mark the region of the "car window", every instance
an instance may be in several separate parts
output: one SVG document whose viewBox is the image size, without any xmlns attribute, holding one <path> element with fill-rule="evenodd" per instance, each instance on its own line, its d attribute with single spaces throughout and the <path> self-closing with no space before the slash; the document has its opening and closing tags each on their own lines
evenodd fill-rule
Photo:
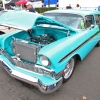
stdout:
<svg viewBox="0 0 100 100">
<path fill-rule="evenodd" d="M 96 15 L 96 24 L 100 25 L 100 15 Z"/>
<path fill-rule="evenodd" d="M 85 16 L 86 28 L 89 28 L 93 23 L 94 25 L 94 19 L 93 15 L 87 15 L 89 16 Z"/>
<path fill-rule="evenodd" d="M 44 13 L 44 15 L 58 21 L 68 26 L 70 26 L 76 29 L 82 29 L 85 27 L 80 25 L 84 25 L 83 22 L 84 24 L 84 20 L 82 16 L 76 14 L 64 13 Z"/>
</svg>

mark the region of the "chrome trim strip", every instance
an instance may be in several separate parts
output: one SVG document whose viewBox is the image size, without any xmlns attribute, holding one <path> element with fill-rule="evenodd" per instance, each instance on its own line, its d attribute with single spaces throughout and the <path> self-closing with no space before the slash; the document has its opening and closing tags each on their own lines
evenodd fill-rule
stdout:
<svg viewBox="0 0 100 100">
<path fill-rule="evenodd" d="M 23 81 L 27 83 L 31 84 L 35 86 L 44 94 L 48 94 L 53 92 L 59 89 L 61 86 L 63 82 L 63 80 L 61 77 L 60 80 L 58 82 L 51 84 L 46 85 L 41 82 L 42 81 L 36 78 L 25 74 L 12 69 L 8 64 L 1 59 L 0 58 L 1 65 L 3 63 L 6 65 L 2 67 L 13 77 Z"/>
<path fill-rule="evenodd" d="M 28 72 L 32 72 L 32 73 L 39 74 L 43 76 L 46 76 L 55 80 L 55 71 L 54 70 L 51 70 L 39 65 L 33 65 L 33 66 L 32 65 L 30 66 L 30 65 L 28 65 L 28 63 L 25 64 L 24 62 L 21 61 L 19 61 L 16 63 L 16 61 L 14 59 L 16 58 L 12 57 L 12 59 L 15 61 L 16 65 L 15 66 L 18 67 L 19 69 L 22 69 L 28 71 Z M 18 64 L 18 62 L 20 62 L 20 64 L 21 64 L 21 62 L 22 62 L 22 64 L 24 64 L 25 67 L 21 67 L 21 65 Z M 48 72 L 50 74 L 49 76 L 47 75 Z M 40 68 L 41 72 L 38 71 Z M 10 61 L 11 62 L 11 61 Z M 27 65 L 26 65 L 27 64 Z M 28 66 L 27 65 L 28 65 Z"/>
<path fill-rule="evenodd" d="M 23 30 L 27 31 L 28 29 L 22 27 L 16 26 L 11 25 L 7 24 L 0 23 L 0 25 L 10 27 L 17 29 Z"/>
<path fill-rule="evenodd" d="M 35 65 L 35 67 L 40 68 L 51 73 L 55 71 L 53 70 L 51 70 L 46 68 L 39 65 Z"/>
</svg>

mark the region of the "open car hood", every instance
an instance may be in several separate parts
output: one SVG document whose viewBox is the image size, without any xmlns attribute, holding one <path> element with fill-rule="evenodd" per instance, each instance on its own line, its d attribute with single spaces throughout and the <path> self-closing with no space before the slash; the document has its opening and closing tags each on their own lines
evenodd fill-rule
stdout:
<svg viewBox="0 0 100 100">
<path fill-rule="evenodd" d="M 10 11 L 3 13 L 0 17 L 0 25 L 2 25 L 15 28 L 26 30 L 31 29 L 36 26 L 42 24 L 52 25 L 59 26 L 68 30 L 75 31 L 74 29 L 63 24 L 59 22 L 54 20 L 42 15 L 34 13 L 23 11 Z"/>
</svg>

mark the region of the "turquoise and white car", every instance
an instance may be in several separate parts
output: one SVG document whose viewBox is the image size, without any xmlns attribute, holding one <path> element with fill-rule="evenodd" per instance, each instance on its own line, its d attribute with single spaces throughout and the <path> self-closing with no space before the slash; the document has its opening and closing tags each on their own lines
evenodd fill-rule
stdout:
<svg viewBox="0 0 100 100">
<path fill-rule="evenodd" d="M 78 60 L 82 61 L 95 46 L 99 46 L 100 44 L 100 12 L 98 11 L 77 10 L 73 9 L 69 9 L 67 10 L 57 10 L 49 11 L 44 13 L 45 16 L 29 12 L 21 11 L 12 11 L 2 12 L 0 16 L 0 25 L 8 27 L 9 29 L 12 28 L 18 29 L 18 30 L 0 35 L 0 62 L 4 69 L 13 77 L 33 85 L 37 87 L 42 93 L 46 94 L 51 93 L 55 91 L 61 87 L 61 85 L 69 79 L 73 73 L 75 66 L 76 61 Z"/>
</svg>

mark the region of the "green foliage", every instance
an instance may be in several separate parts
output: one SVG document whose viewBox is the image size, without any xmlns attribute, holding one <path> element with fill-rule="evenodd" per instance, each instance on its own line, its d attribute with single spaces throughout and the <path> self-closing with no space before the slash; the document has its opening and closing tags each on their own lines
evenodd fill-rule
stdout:
<svg viewBox="0 0 100 100">
<path fill-rule="evenodd" d="M 46 11 L 53 10 L 57 8 L 55 7 L 42 7 L 40 8 L 35 8 L 36 12 L 40 13 L 44 13 Z"/>
<path fill-rule="evenodd" d="M 0 4 L 2 4 L 2 1 L 0 0 Z"/>
</svg>

